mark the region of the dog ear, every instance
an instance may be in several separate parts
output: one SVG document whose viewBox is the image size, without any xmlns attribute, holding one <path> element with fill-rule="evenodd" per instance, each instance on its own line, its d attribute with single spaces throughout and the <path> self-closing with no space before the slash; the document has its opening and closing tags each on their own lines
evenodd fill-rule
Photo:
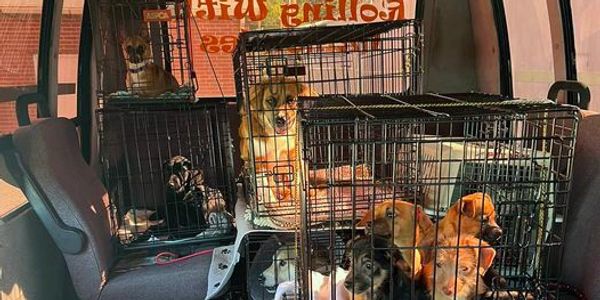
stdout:
<svg viewBox="0 0 600 300">
<path fill-rule="evenodd" d="M 167 169 L 171 169 L 173 166 L 173 162 L 172 164 L 173 159 L 171 159 L 173 158 L 169 159 L 163 162 L 163 168 L 169 170 Z"/>
<path fill-rule="evenodd" d="M 123 45 L 128 36 L 128 35 L 124 29 L 122 28 L 120 28 L 117 33 L 117 37 L 120 44 Z"/>
<path fill-rule="evenodd" d="M 139 36 L 143 38 L 145 41 L 149 42 L 150 40 L 150 38 L 147 24 L 144 22 L 140 24 L 139 31 Z"/>
<path fill-rule="evenodd" d="M 301 83 L 298 83 L 298 89 L 299 93 L 298 94 L 299 96 L 312 97 L 317 97 L 320 95 L 313 89 L 312 89 L 309 85 Z"/>
<path fill-rule="evenodd" d="M 373 210 L 369 210 L 361 219 L 356 225 L 357 226 L 365 226 L 372 221 Z"/>
<path fill-rule="evenodd" d="M 485 247 L 480 249 L 479 259 L 480 261 L 480 274 L 485 274 L 485 273 L 491 266 L 495 257 L 496 253 L 496 252 L 493 248 L 489 247 Z M 484 246 L 483 243 L 482 246 Z"/>
<path fill-rule="evenodd" d="M 248 100 L 250 105 L 250 109 L 252 110 L 256 109 L 260 109 L 260 106 L 257 107 L 257 105 L 261 105 L 263 99 L 264 91 L 266 84 L 261 81 L 261 82 L 250 86 L 249 91 L 249 98 Z"/>
<path fill-rule="evenodd" d="M 464 197 L 459 200 L 461 203 L 460 210 L 461 214 L 471 218 L 475 218 L 476 214 L 476 210 L 475 199 L 472 197 L 468 196 Z"/>
<path fill-rule="evenodd" d="M 418 227 L 421 229 L 421 232 L 426 232 L 434 225 L 430 218 L 426 215 L 422 207 L 418 205 L 416 205 L 416 219 Z"/>
<path fill-rule="evenodd" d="M 280 238 L 279 235 L 275 234 L 274 233 L 273 237 L 277 244 L 277 247 L 278 249 L 283 246 L 283 243 Z"/>
</svg>

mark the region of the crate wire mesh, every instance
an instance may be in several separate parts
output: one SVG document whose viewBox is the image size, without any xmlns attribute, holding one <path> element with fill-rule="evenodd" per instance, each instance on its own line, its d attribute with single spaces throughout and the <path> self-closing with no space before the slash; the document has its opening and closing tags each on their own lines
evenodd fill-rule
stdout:
<svg viewBox="0 0 600 300">
<path fill-rule="evenodd" d="M 245 188 L 252 210 L 252 219 L 255 224 L 275 228 L 293 228 L 301 222 L 296 218 L 302 191 L 298 142 L 296 110 L 298 97 L 321 95 L 343 95 L 397 93 L 406 95 L 419 93 L 421 88 L 421 60 L 422 36 L 419 21 L 415 20 L 400 21 L 338 26 L 244 32 L 240 36 L 234 56 L 234 66 L 238 103 L 242 119 L 239 131 L 241 140 L 241 157 L 244 162 Z M 309 175 L 306 179 L 317 183 L 328 175 L 322 170 Z M 345 179 L 351 171 L 347 166 L 336 170 L 336 176 Z M 368 174 L 368 170 L 361 169 L 356 171 Z"/>
<path fill-rule="evenodd" d="M 579 114 L 576 108 L 542 101 L 506 100 L 499 96 L 472 94 L 402 96 L 384 95 L 305 98 L 300 116 L 304 173 L 326 168 L 331 175 L 340 166 L 368 165 L 372 171 L 372 178 L 365 180 L 353 176 L 351 181 L 340 182 L 332 175 L 321 188 L 304 182 L 306 200 L 302 202 L 301 254 L 299 283 L 304 291 L 312 293 L 315 260 L 308 250 L 315 247 L 315 235 L 319 235 L 319 245 L 329 245 L 329 261 L 351 261 L 349 271 L 359 275 L 349 275 L 345 279 L 356 296 L 363 295 L 370 299 L 383 295 L 416 299 L 427 288 L 421 285 L 427 264 L 433 270 L 431 290 L 436 299 L 453 299 L 451 295 L 465 285 L 463 281 L 447 279 L 458 277 L 472 283 L 471 290 L 487 285 L 490 290 L 482 296 L 492 299 L 546 299 L 557 296 L 547 287 L 557 280 L 556 274 L 549 271 L 550 262 L 560 265 L 560 255 L 564 234 L 565 219 Z M 484 200 L 467 201 L 472 193 L 487 193 L 495 209 L 495 220 L 503 234 L 497 239 L 488 237 L 492 214 L 483 206 L 472 210 L 473 218 L 464 205 Z M 363 253 L 373 265 L 400 279 L 387 282 L 371 272 L 371 282 L 361 278 L 360 273 L 365 274 L 364 263 L 355 260 Z M 348 246 L 346 254 L 340 256 L 338 243 L 330 236 L 323 237 L 321 231 L 346 233 Z M 448 237 L 445 215 L 450 220 L 455 220 L 456 232 Z M 467 273 L 453 264 L 459 256 L 459 265 L 465 262 L 473 264 Z M 377 210 L 385 200 L 391 201 L 393 210 Z M 420 268 L 416 252 L 425 265 L 418 275 L 411 272 Z M 327 197 L 320 198 L 314 189 L 327 189 Z M 438 242 L 419 244 L 424 235 Z M 480 268 L 491 256 L 493 263 L 489 269 Z M 492 257 L 486 242 L 487 238 L 496 252 Z M 390 285 L 377 286 L 377 277 Z M 426 219 L 419 219 L 419 212 L 427 213 Z M 506 280 L 506 284 L 496 284 L 499 278 Z M 354 222 L 367 217 L 368 222 Z M 403 225 L 396 224 L 402 220 L 409 220 Z M 405 205 L 395 206 L 402 201 L 409 202 Z M 388 254 L 382 263 L 382 253 Z"/>
<path fill-rule="evenodd" d="M 118 225 L 118 235 L 122 244 L 128 247 L 153 245 L 168 241 L 192 241 L 229 238 L 234 234 L 231 213 L 233 206 L 233 190 L 234 182 L 232 156 L 232 144 L 225 104 L 221 102 L 210 102 L 193 104 L 185 102 L 151 103 L 144 101 L 130 104 L 110 104 L 98 111 L 102 163 L 105 182 L 111 201 L 113 223 Z"/>
<path fill-rule="evenodd" d="M 196 86 L 192 60 L 189 20 L 190 13 L 187 0 L 166 1 L 162 0 L 145 0 L 141 1 L 121 0 L 102 0 L 92 3 L 94 29 L 99 38 L 94 40 L 96 52 L 98 78 L 98 99 L 101 107 L 105 101 L 116 100 L 156 99 L 165 100 L 193 100 Z"/>
</svg>

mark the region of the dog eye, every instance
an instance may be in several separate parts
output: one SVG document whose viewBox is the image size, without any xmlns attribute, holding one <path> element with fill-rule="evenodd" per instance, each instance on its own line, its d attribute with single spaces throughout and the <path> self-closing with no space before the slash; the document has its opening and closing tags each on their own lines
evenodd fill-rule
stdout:
<svg viewBox="0 0 600 300">
<path fill-rule="evenodd" d="M 371 263 L 367 263 L 366 262 L 365 267 L 367 270 L 371 270 L 372 268 L 372 267 Z"/>
<path fill-rule="evenodd" d="M 437 268 L 442 268 L 442 264 L 439 262 L 438 262 L 435 264 Z"/>
<path fill-rule="evenodd" d="M 486 223 L 489 222 L 490 217 L 488 216 L 484 216 L 482 220 L 484 220 L 482 221 Z"/>
<path fill-rule="evenodd" d="M 461 272 L 464 273 L 468 273 L 470 270 L 471 269 L 467 266 L 465 266 L 461 268 Z"/>
<path fill-rule="evenodd" d="M 268 99 L 267 102 L 269 105 L 274 106 L 275 106 L 276 102 L 277 104 L 277 99 L 274 97 L 272 97 Z"/>
<path fill-rule="evenodd" d="M 286 99 L 286 101 L 288 104 L 293 102 L 294 100 L 295 99 L 291 96 L 287 96 Z"/>
<path fill-rule="evenodd" d="M 386 212 L 386 217 L 392 219 L 390 218 L 394 218 L 394 211 L 390 209 L 389 208 Z"/>
<path fill-rule="evenodd" d="M 286 263 L 286 261 L 285 260 L 281 260 L 279 264 L 280 267 L 285 267 Z"/>
</svg>

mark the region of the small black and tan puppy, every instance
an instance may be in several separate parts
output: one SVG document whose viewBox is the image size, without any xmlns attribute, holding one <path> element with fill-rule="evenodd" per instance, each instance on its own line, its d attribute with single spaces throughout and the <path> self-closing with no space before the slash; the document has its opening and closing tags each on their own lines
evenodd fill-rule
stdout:
<svg viewBox="0 0 600 300">
<path fill-rule="evenodd" d="M 187 158 L 178 155 L 173 157 L 164 163 L 164 167 L 167 178 L 167 197 L 166 216 L 167 223 L 170 229 L 180 228 L 197 227 L 206 225 L 206 220 L 204 214 L 202 200 L 195 196 L 195 192 L 204 182 L 204 174 L 199 170 L 192 168 L 192 164 Z"/>
<path fill-rule="evenodd" d="M 167 212 L 170 217 L 167 222 L 171 228 L 180 228 L 182 227 L 192 229 L 202 227 L 206 229 L 203 234 L 213 235 L 224 234 L 230 231 L 232 227 L 233 216 L 227 212 L 227 206 L 225 198 L 219 189 L 209 186 L 205 179 L 204 172 L 202 169 L 193 167 L 191 161 L 182 156 L 178 155 L 168 160 L 165 164 L 166 172 L 168 176 L 167 181 L 168 191 Z"/>
<path fill-rule="evenodd" d="M 401 252 L 390 243 L 389 239 L 378 236 L 362 236 L 351 241 L 348 246 L 346 254 L 348 255 L 350 263 L 350 269 L 344 283 L 345 288 L 354 295 L 354 299 L 376 300 L 399 299 L 413 299 L 424 300 L 429 298 L 424 290 L 416 286 L 416 298 L 411 298 L 411 279 L 405 274 L 410 274 L 410 266 L 403 258 Z"/>
</svg>

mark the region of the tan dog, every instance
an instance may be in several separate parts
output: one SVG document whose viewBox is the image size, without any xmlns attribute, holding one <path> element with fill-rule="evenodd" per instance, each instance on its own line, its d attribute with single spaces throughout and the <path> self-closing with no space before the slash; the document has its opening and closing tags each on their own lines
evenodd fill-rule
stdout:
<svg viewBox="0 0 600 300">
<path fill-rule="evenodd" d="M 446 299 L 467 300 L 476 299 L 477 296 L 483 294 L 487 291 L 487 287 L 484 283 L 482 277 L 491 266 L 497 252 L 485 242 L 471 235 L 462 235 L 458 243 L 459 248 L 457 250 L 457 237 L 453 236 L 440 240 L 437 245 L 438 247 L 435 258 L 428 262 L 424 265 L 422 275 L 424 285 L 429 293 L 436 299 Z"/>
<path fill-rule="evenodd" d="M 158 96 L 166 92 L 174 92 L 178 90 L 179 85 L 174 76 L 155 63 L 154 63 L 147 30 L 143 25 L 139 35 L 124 36 L 124 32 L 120 34 L 122 51 L 126 61 L 127 70 L 126 83 L 129 92 L 146 97 L 153 97 Z"/>
<path fill-rule="evenodd" d="M 297 121 L 298 97 L 314 97 L 318 96 L 317 92 L 293 78 L 275 76 L 273 77 L 264 77 L 259 84 L 251 86 L 248 101 L 250 112 L 249 118 L 246 103 L 242 104 L 240 109 L 241 121 L 239 129 L 241 158 L 246 164 L 250 162 L 250 142 L 254 153 L 254 171 L 258 174 L 271 174 L 268 184 L 278 201 L 288 201 L 292 199 L 298 199 L 298 173 L 301 169 L 301 162 L 297 161 L 298 150 Z M 333 169 L 332 175 L 337 180 L 352 179 L 352 168 L 348 166 L 343 166 Z M 328 178 L 327 169 L 310 171 L 308 180 L 312 183 L 327 182 Z M 355 168 L 355 179 L 370 178 L 371 174 L 367 166 L 361 164 Z"/>
<path fill-rule="evenodd" d="M 299 170 L 297 159 L 297 136 L 296 132 L 297 100 L 299 96 L 311 96 L 316 95 L 308 86 L 298 83 L 295 79 L 283 77 L 265 77 L 261 82 L 251 87 L 248 102 L 250 118 L 248 118 L 246 103 L 242 103 L 240 112 L 241 120 L 239 129 L 241 157 L 246 163 L 250 162 L 250 142 L 253 142 L 254 160 L 254 171 L 258 174 L 272 174 L 277 177 L 269 179 L 269 186 L 274 190 L 276 198 L 280 200 L 289 199 L 293 192 L 293 186 Z"/>
<path fill-rule="evenodd" d="M 437 239 L 440 240 L 452 236 L 465 235 L 472 235 L 489 242 L 494 242 L 502 235 L 502 231 L 496 222 L 496 215 L 494 206 L 491 197 L 487 194 L 479 192 L 464 196 L 461 199 L 451 206 L 447 213 L 439 223 L 437 231 Z M 424 246 L 431 246 L 436 238 L 436 226 L 431 226 L 420 244 Z"/>
<path fill-rule="evenodd" d="M 421 270 L 421 256 L 415 246 L 420 244 L 424 230 L 428 230 L 433 224 L 431 220 L 427 217 L 420 207 L 408 202 L 399 200 L 386 200 L 374 206 L 374 211 L 370 211 L 359 221 L 358 226 L 367 226 L 368 234 L 384 236 L 392 236 L 395 246 L 405 248 L 401 250 L 402 255 L 409 266 L 415 266 L 410 268 L 415 276 Z"/>
</svg>

